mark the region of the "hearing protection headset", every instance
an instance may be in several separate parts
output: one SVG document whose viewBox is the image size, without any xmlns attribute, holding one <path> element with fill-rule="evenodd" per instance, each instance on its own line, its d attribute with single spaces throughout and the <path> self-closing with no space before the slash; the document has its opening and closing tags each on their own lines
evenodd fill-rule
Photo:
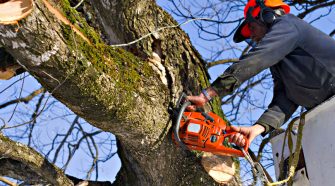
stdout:
<svg viewBox="0 0 335 186">
<path fill-rule="evenodd" d="M 267 26 L 271 26 L 274 21 L 277 17 L 282 15 L 286 13 L 284 11 L 279 9 L 273 10 L 272 8 L 265 6 L 264 1 L 265 0 L 256 0 L 256 3 L 260 8 L 261 9 L 259 14 L 258 16 L 259 20 Z M 255 21 L 256 19 L 252 16 L 252 12 L 254 9 L 254 7 L 249 7 L 247 15 L 248 13 L 247 19 L 250 21 Z"/>
<path fill-rule="evenodd" d="M 260 6 L 261 10 L 259 14 L 259 17 L 260 21 L 261 21 L 268 26 L 270 26 L 276 18 L 277 17 L 276 14 L 273 9 L 270 8 L 265 6 L 264 1 L 265 0 L 256 0 L 256 3 Z"/>
</svg>

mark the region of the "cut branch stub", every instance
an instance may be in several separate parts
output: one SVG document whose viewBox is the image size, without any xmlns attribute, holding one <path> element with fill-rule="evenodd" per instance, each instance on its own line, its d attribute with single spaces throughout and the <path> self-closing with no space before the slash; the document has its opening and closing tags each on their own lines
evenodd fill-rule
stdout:
<svg viewBox="0 0 335 186">
<path fill-rule="evenodd" d="M 211 153 L 205 152 L 202 156 L 202 158 L 201 162 L 204 168 L 209 175 L 217 182 L 222 184 L 226 184 L 230 182 L 233 178 L 236 172 L 236 168 L 234 163 L 231 157 L 225 156 L 221 156 L 215 155 Z"/>
<path fill-rule="evenodd" d="M 33 1 L 31 0 L 0 0 L 0 24 L 16 24 L 17 22 L 18 21 L 28 16 L 33 9 Z"/>
</svg>

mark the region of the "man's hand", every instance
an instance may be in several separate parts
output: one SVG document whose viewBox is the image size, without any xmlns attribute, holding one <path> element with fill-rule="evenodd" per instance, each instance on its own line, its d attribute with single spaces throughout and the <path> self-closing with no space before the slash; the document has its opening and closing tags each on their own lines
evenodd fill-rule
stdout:
<svg viewBox="0 0 335 186">
<path fill-rule="evenodd" d="M 197 107 L 203 107 L 208 101 L 206 97 L 201 93 L 200 95 L 196 96 L 187 96 L 187 100 L 191 102 L 193 104 L 189 106 L 188 105 L 187 110 L 195 111 Z"/>
<path fill-rule="evenodd" d="M 239 146 L 243 148 L 246 144 L 247 145 L 245 140 L 243 136 L 245 136 L 248 140 L 249 144 L 248 144 L 249 146 L 254 139 L 254 138 L 260 134 L 265 131 L 265 128 L 261 125 L 257 124 L 250 127 L 243 127 L 231 126 L 231 129 L 234 131 L 238 132 L 238 133 L 231 136 L 230 138 L 232 143 L 234 143 Z"/>
<path fill-rule="evenodd" d="M 202 107 L 209 101 L 210 101 L 208 97 L 207 97 L 202 93 L 201 93 L 197 96 L 187 96 L 187 100 L 191 102 L 193 104 L 189 106 L 188 105 L 187 110 L 195 111 L 197 107 Z M 209 97 L 212 98 L 218 95 L 216 91 L 211 87 L 208 87 L 206 90 L 208 94 Z"/>
</svg>

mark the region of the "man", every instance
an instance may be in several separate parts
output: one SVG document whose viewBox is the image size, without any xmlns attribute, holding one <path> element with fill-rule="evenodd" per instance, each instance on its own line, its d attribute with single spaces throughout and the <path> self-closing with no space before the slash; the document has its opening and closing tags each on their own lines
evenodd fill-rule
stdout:
<svg viewBox="0 0 335 186">
<path fill-rule="evenodd" d="M 206 89 L 198 96 L 189 96 L 188 100 L 195 104 L 188 108 L 193 110 L 195 106 L 202 106 L 214 96 L 218 96 L 222 97 L 233 92 L 234 89 L 245 81 L 267 68 L 270 68 L 274 82 L 274 93 L 272 102 L 267 109 L 253 126 L 249 127 L 232 127 L 235 131 L 239 132 L 231 138 L 233 143 L 242 146 L 246 143 L 242 135 L 247 137 L 249 143 L 260 134 L 264 135 L 276 128 L 278 128 L 290 118 L 299 105 L 304 107 L 309 110 L 332 96 L 335 92 L 335 42 L 332 38 L 318 30 L 302 20 L 289 13 L 290 9 L 288 5 L 279 0 L 267 0 L 263 2 L 260 0 L 250 0 L 247 4 L 244 10 L 245 20 L 237 30 L 234 36 L 234 41 L 239 42 L 250 39 L 257 44 L 249 53 L 241 57 L 240 61 L 232 65 Z"/>
</svg>

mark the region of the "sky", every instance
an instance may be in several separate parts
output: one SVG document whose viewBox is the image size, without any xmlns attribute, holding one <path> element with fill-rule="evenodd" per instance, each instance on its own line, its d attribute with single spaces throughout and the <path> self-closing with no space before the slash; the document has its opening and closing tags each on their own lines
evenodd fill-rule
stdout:
<svg viewBox="0 0 335 186">
<path fill-rule="evenodd" d="M 51 147 L 49 143 L 44 142 L 53 139 L 58 132 L 66 132 L 70 124 L 75 117 L 70 110 L 60 103 L 58 102 L 48 109 L 47 113 L 43 114 L 39 120 L 41 127 L 40 125 L 34 129 L 34 134 L 39 137 L 35 140 L 37 144 L 46 144 L 39 149 L 46 154 Z M 18 76 L 8 81 L 4 81 L 0 80 L 0 91 L 9 85 L 25 75 L 28 76 L 25 80 L 24 84 L 21 82 L 15 83 L 15 88 L 3 92 L 0 97 L 0 104 L 13 99 L 14 97 L 18 97 L 21 87 L 23 86 L 22 97 L 41 87 L 32 76 L 26 74 Z M 198 37 L 194 24 L 190 23 L 182 26 L 182 28 L 190 37 L 193 44 L 204 58 L 207 59 L 214 54 L 208 50 L 214 48 L 216 49 L 225 48 L 227 40 L 211 41 L 204 41 Z M 87 163 L 91 161 L 88 155 L 88 151 L 80 150 L 74 155 L 74 161 L 72 161 L 66 170 L 66 173 L 83 178 L 84 173 L 83 170 L 88 170 Z M 99 180 L 107 180 L 114 181 L 115 177 L 121 166 L 118 156 L 117 155 L 107 161 L 99 163 L 101 167 L 99 170 Z M 312 25 L 318 28 L 328 34 L 335 28 L 335 13 L 333 12 L 325 18 L 321 20 L 313 22 Z M 19 115 L 27 110 L 31 113 L 34 109 L 34 105 L 19 104 L 17 111 L 10 123 L 14 125 L 23 121 L 29 120 L 30 115 Z M 241 115 L 240 122 L 245 123 L 256 120 L 261 114 L 261 112 L 254 112 L 251 110 L 246 110 Z M 211 80 L 214 81 L 228 66 L 219 65 L 209 69 Z M 1 110 L 0 116 L 8 121 L 15 106 L 14 105 L 5 109 Z M 115 137 L 109 133 L 102 133 L 97 137 L 101 139 L 115 140 Z M 116 146 L 111 147 L 107 144 L 100 147 L 105 150 L 105 153 L 116 152 Z M 10 135 L 25 132 L 24 129 L 14 129 L 10 130 L 5 130 L 5 134 Z M 271 101 L 272 93 L 266 95 L 262 94 L 257 94 L 257 90 L 255 90 L 255 96 L 258 97 L 260 96 L 265 97 L 265 102 L 267 103 Z M 157 3 L 167 10 L 170 6 L 167 0 L 157 0 Z M 97 131 L 100 130 L 91 126 L 82 120 L 83 125 L 87 131 Z M 222 59 L 234 56 L 236 54 L 224 53 L 217 59 Z M 58 160 L 56 164 L 60 164 L 67 157 L 63 156 Z M 312 15 L 306 18 L 307 22 L 315 19 Z M 224 112 L 228 112 L 230 108 L 227 106 L 223 106 Z M 21 142 L 26 143 L 27 139 L 20 139 Z M 47 102 L 55 102 L 51 97 Z M 60 118 L 56 116 L 62 116 L 67 114 L 67 117 Z M 95 173 L 90 178 L 95 179 Z M 241 48 L 243 44 L 237 46 Z M 35 97 L 34 102 L 38 101 Z M 175 18 L 180 21 L 178 17 Z"/>
</svg>

